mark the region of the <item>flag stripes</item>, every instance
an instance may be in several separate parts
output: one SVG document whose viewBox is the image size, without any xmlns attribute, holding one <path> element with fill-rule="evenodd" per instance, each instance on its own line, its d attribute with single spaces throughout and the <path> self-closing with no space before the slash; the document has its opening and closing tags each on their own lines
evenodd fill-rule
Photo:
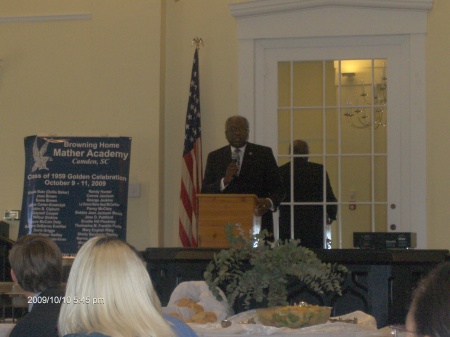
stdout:
<svg viewBox="0 0 450 337">
<path fill-rule="evenodd" d="M 179 236 L 183 247 L 197 247 L 197 203 L 196 196 L 201 190 L 202 179 L 203 175 L 202 160 L 201 130 L 200 107 L 199 77 L 198 58 L 198 49 L 196 49 L 192 69 L 189 99 L 187 110 L 185 128 L 185 136 L 182 165 L 180 197 L 179 218 Z"/>
</svg>

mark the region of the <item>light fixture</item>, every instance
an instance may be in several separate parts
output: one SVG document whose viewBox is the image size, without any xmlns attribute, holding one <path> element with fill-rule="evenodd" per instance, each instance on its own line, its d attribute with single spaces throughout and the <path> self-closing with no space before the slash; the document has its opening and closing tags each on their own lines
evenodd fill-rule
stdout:
<svg viewBox="0 0 450 337">
<path fill-rule="evenodd" d="M 346 73 L 342 73 L 342 76 L 347 78 L 349 80 L 353 80 L 356 75 L 356 73 L 354 72 L 344 72 Z"/>
<path fill-rule="evenodd" d="M 365 84 L 363 79 L 360 80 L 360 92 L 356 100 L 356 104 L 353 104 L 352 100 L 346 97 L 346 106 L 344 115 L 347 119 L 350 126 L 361 129 L 373 127 L 376 129 L 381 126 L 385 127 L 387 125 L 386 116 L 387 94 L 387 84 L 386 67 L 383 65 L 379 82 L 375 83 Z M 356 73 L 342 73 L 342 77 L 346 77 L 347 81 L 353 81 L 356 76 Z M 366 90 L 366 87 L 370 88 L 369 94 Z M 369 99 L 369 95 L 374 98 L 371 100 Z"/>
</svg>

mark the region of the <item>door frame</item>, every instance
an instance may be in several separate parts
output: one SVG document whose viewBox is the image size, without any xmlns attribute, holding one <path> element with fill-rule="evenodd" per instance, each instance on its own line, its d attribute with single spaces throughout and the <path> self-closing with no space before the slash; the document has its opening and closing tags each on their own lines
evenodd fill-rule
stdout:
<svg viewBox="0 0 450 337">
<path fill-rule="evenodd" d="M 432 0 L 420 0 L 413 3 L 397 0 L 386 1 L 380 0 L 323 0 L 314 2 L 299 0 L 259 0 L 229 5 L 231 12 L 237 21 L 239 48 L 239 113 L 247 118 L 254 130 L 251 135 L 251 141 L 271 146 L 277 156 L 277 151 L 273 144 L 277 132 L 267 99 L 267 91 L 272 85 L 267 83 L 267 68 L 270 64 L 272 55 L 290 48 L 302 48 L 306 50 L 314 48 L 333 48 L 338 52 L 344 53 L 349 44 L 363 44 L 367 50 L 372 50 L 374 54 L 364 56 L 372 58 L 385 58 L 387 52 L 383 46 L 396 45 L 400 48 L 401 54 L 389 59 L 389 111 L 401 111 L 400 130 L 388 131 L 388 153 L 389 169 L 397 169 L 400 173 L 400 180 L 397 185 L 388 179 L 388 203 L 396 207 L 393 213 L 398 215 L 388 218 L 398 224 L 394 231 L 409 231 L 417 233 L 417 248 L 426 249 L 426 142 L 425 131 L 426 127 L 425 56 L 425 37 L 427 26 L 427 13 L 432 7 Z M 400 201 L 390 199 L 389 195 L 399 195 Z M 400 75 L 394 75 L 399 68 L 403 69 Z M 356 55 L 351 58 L 363 58 Z"/>
</svg>

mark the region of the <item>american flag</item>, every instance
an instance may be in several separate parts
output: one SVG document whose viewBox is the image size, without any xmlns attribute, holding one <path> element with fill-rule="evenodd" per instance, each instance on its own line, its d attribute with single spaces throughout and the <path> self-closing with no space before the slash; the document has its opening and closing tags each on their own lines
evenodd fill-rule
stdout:
<svg viewBox="0 0 450 337">
<path fill-rule="evenodd" d="M 187 110 L 185 128 L 185 135 L 182 166 L 182 173 L 180 197 L 179 222 L 179 235 L 183 247 L 197 247 L 197 203 L 196 196 L 201 190 L 203 172 L 202 163 L 201 127 L 199 80 L 198 51 L 197 47 L 194 56 L 191 78 L 189 100 Z"/>
</svg>

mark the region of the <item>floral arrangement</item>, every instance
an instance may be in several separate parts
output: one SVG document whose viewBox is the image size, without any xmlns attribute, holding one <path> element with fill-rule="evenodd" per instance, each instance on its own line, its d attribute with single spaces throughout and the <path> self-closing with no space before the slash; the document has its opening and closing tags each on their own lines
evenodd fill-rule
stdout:
<svg viewBox="0 0 450 337">
<path fill-rule="evenodd" d="M 287 284 L 291 281 L 302 282 L 311 290 L 319 294 L 334 292 L 341 295 L 341 285 L 349 271 L 346 267 L 336 264 L 323 263 L 311 249 L 301 246 L 299 240 L 276 241 L 270 244 L 264 240 L 268 235 L 266 230 L 257 235 L 245 236 L 240 226 L 229 223 L 226 227 L 226 233 L 230 248 L 222 250 L 214 256 L 214 258 L 207 267 L 203 277 L 214 295 L 220 299 L 218 287 L 223 290 L 231 308 L 237 300 L 243 301 L 244 308 L 249 309 L 251 300 L 257 303 L 267 302 L 268 307 L 288 305 L 288 293 Z M 235 227 L 238 231 L 238 235 L 232 234 Z"/>
</svg>

